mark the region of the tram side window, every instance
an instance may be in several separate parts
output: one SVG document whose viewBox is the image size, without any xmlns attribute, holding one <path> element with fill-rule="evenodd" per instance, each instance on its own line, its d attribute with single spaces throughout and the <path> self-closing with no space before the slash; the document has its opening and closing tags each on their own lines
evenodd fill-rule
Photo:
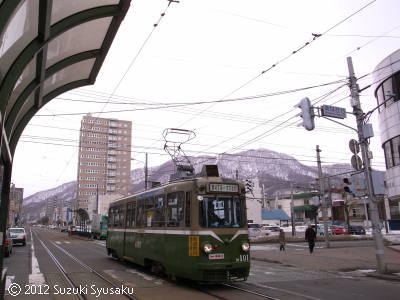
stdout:
<svg viewBox="0 0 400 300">
<path fill-rule="evenodd" d="M 155 204 L 154 215 L 152 221 L 152 227 L 163 227 L 165 223 L 164 204 L 164 195 L 159 195 L 155 197 Z"/>
<path fill-rule="evenodd" d="M 144 200 L 145 206 L 145 226 L 147 227 L 151 227 L 154 214 L 154 197 L 149 197 Z"/>
<path fill-rule="evenodd" d="M 117 213 L 118 217 L 118 221 L 116 227 L 118 227 L 123 228 L 124 226 L 124 210 L 122 205 L 121 204 L 118 208 L 118 212 Z"/>
<path fill-rule="evenodd" d="M 127 204 L 127 210 L 126 219 L 127 217 L 126 226 L 130 228 L 136 227 L 135 226 L 135 215 L 136 211 L 135 202 L 132 202 Z"/>
<path fill-rule="evenodd" d="M 108 222 L 108 227 L 110 228 L 114 227 L 113 226 L 114 215 L 113 217 L 114 210 L 112 206 L 109 210 L 108 217 L 109 215 Z"/>
<path fill-rule="evenodd" d="M 184 196 L 184 192 L 175 192 L 167 194 L 167 226 L 170 227 L 184 227 L 183 210 Z"/>
<path fill-rule="evenodd" d="M 191 225 L 191 221 L 190 223 L 191 217 L 191 192 L 186 192 L 185 207 L 185 225 L 186 227 L 190 227 Z"/>
<path fill-rule="evenodd" d="M 119 207 L 114 207 L 113 210 L 114 208 L 113 215 L 113 227 L 119 227 L 119 216 L 120 218 L 119 211 Z"/>
<path fill-rule="evenodd" d="M 141 227 L 145 225 L 145 221 L 144 206 L 144 201 L 143 199 L 139 199 L 137 202 L 137 220 L 136 225 L 137 227 Z"/>
</svg>

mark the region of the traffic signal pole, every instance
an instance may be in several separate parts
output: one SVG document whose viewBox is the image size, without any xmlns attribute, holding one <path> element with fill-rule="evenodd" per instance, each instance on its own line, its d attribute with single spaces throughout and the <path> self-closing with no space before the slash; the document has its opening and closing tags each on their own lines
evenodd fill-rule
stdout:
<svg viewBox="0 0 400 300">
<path fill-rule="evenodd" d="M 372 227 L 372 231 L 375 244 L 375 251 L 377 263 L 377 270 L 380 274 L 385 272 L 384 255 L 384 247 L 383 240 L 379 223 L 379 217 L 377 203 L 374 194 L 371 173 L 371 167 L 370 165 L 368 143 L 367 139 L 364 135 L 363 129 L 364 125 L 364 114 L 361 108 L 359 97 L 359 89 L 355 75 L 351 57 L 347 57 L 347 61 L 349 73 L 349 85 L 351 93 L 351 105 L 353 108 L 353 113 L 356 117 L 358 136 L 364 168 L 365 179 L 368 193 L 369 207 L 370 216 Z"/>
<path fill-rule="evenodd" d="M 316 147 L 317 156 L 318 172 L 319 176 L 320 192 L 321 207 L 323 220 L 324 228 L 324 236 L 325 244 L 327 248 L 330 248 L 328 229 L 328 218 L 326 201 L 325 194 L 325 179 L 323 175 L 322 170 L 320 155 L 321 150 L 320 149 L 318 144 Z"/>
</svg>

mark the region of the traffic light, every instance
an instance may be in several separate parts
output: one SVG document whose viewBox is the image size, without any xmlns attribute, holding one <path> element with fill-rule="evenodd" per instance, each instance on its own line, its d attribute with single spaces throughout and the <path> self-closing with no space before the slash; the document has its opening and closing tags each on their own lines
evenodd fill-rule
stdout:
<svg viewBox="0 0 400 300">
<path fill-rule="evenodd" d="M 345 193 L 349 194 L 354 195 L 354 189 L 353 185 L 349 179 L 350 178 L 343 178 L 344 188 L 343 188 Z"/>
<path fill-rule="evenodd" d="M 310 131 L 314 129 L 315 127 L 314 117 L 315 117 L 313 109 L 310 102 L 309 98 L 306 97 L 301 100 L 295 107 L 299 107 L 301 109 L 301 113 L 298 114 L 298 116 L 302 116 L 303 122 L 298 124 L 298 126 L 303 126 L 305 129 Z"/>
<path fill-rule="evenodd" d="M 251 193 L 253 192 L 254 184 L 250 179 L 246 179 L 245 185 L 246 191 L 247 192 L 251 192 Z"/>
</svg>

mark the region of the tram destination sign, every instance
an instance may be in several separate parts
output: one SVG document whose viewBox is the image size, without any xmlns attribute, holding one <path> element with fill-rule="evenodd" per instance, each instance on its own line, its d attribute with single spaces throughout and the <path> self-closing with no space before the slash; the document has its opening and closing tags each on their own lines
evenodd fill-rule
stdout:
<svg viewBox="0 0 400 300">
<path fill-rule="evenodd" d="M 346 117 L 346 110 L 345 108 L 327 105 L 323 105 L 322 107 L 321 105 L 321 115 L 323 116 L 337 118 L 341 119 L 345 119 Z"/>
<path fill-rule="evenodd" d="M 217 183 L 210 183 L 209 186 L 209 192 L 222 192 L 237 193 L 239 190 L 239 188 L 237 184 L 233 184 Z"/>
</svg>

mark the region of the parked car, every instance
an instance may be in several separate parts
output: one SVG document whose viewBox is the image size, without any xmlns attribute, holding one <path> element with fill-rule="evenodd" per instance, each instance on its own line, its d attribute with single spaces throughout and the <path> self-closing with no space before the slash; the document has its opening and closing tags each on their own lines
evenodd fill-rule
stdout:
<svg viewBox="0 0 400 300">
<path fill-rule="evenodd" d="M 316 231 L 317 235 L 319 235 L 323 236 L 325 233 L 324 228 L 324 224 L 317 224 L 315 227 L 315 223 L 314 225 L 311 225 L 314 230 Z M 332 230 L 331 227 L 328 226 L 328 235 L 331 235 L 332 234 Z"/>
<path fill-rule="evenodd" d="M 348 228 L 348 232 L 349 234 L 360 235 L 365 235 L 366 233 L 366 231 L 364 227 L 363 226 L 355 225 L 350 225 Z"/>
<path fill-rule="evenodd" d="M 252 223 L 248 224 L 248 232 L 250 237 L 254 237 L 265 236 L 269 234 L 260 224 L 259 224 Z"/>
<path fill-rule="evenodd" d="M 347 234 L 347 232 L 346 228 L 336 225 L 332 225 L 331 228 L 332 234 L 336 235 L 340 235 Z"/>
<path fill-rule="evenodd" d="M 13 244 L 9 231 L 7 229 L 5 239 L 3 244 L 4 246 L 4 255 L 5 257 L 9 257 L 10 256 L 12 252 L 12 248 Z"/>
<path fill-rule="evenodd" d="M 262 226 L 262 230 L 263 230 L 268 234 L 266 235 L 273 233 L 271 234 L 275 233 L 279 233 L 279 232 L 281 228 L 282 227 L 280 227 L 276 225 L 264 225 Z"/>
<path fill-rule="evenodd" d="M 26 233 L 24 228 L 10 228 L 9 230 L 10 234 L 13 244 L 21 243 L 24 247 L 26 244 Z"/>
</svg>

